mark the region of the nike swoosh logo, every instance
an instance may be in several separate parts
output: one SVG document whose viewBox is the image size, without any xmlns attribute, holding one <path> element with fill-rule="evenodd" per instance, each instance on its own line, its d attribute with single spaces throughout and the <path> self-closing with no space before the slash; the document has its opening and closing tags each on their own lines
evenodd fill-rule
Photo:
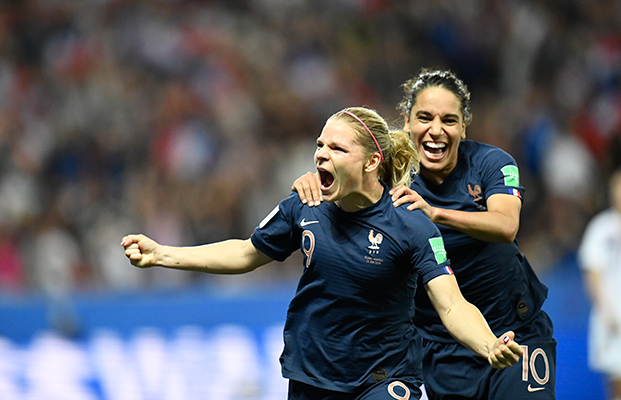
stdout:
<svg viewBox="0 0 621 400">
<path fill-rule="evenodd" d="M 542 387 L 534 388 L 530 385 L 532 384 L 529 384 L 527 389 L 529 392 L 533 392 L 540 391 L 545 389 L 545 387 Z"/>
<path fill-rule="evenodd" d="M 312 224 L 319 223 L 319 221 L 305 221 L 305 217 L 300 223 L 301 228 L 302 227 Z"/>
</svg>

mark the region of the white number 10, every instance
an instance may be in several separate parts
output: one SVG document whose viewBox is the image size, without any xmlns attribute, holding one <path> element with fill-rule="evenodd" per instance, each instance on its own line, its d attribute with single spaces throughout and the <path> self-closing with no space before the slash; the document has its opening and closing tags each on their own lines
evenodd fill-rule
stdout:
<svg viewBox="0 0 621 400">
<path fill-rule="evenodd" d="M 524 352 L 523 356 L 522 369 L 522 381 L 528 381 L 529 370 L 532 375 L 537 384 L 544 385 L 548 382 L 550 375 L 550 371 L 548 358 L 544 350 L 540 348 L 535 349 L 529 356 L 528 345 L 521 345 Z M 541 378 L 535 367 L 535 362 L 539 356 L 542 357 L 545 367 L 545 372 Z"/>
</svg>

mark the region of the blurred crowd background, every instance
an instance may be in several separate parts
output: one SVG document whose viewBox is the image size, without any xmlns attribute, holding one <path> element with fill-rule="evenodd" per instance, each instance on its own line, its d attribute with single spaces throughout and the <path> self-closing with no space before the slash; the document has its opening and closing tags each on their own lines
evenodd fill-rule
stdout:
<svg viewBox="0 0 621 400">
<path fill-rule="evenodd" d="M 474 119 L 466 136 L 504 148 L 517 159 L 526 191 L 518 241 L 537 271 L 563 267 L 559 261 L 576 249 L 588 219 L 607 205 L 606 180 L 621 163 L 621 0 L 447 0 L 425 1 L 357 0 L 232 0 L 210 1 L 170 0 L 5 0 L 0 3 L 0 293 L 7 295 L 37 292 L 54 297 L 76 292 L 145 290 L 182 287 L 220 280 L 227 285 L 255 284 L 259 280 L 297 279 L 300 270 L 297 262 L 279 263 L 245 277 L 230 279 L 197 274 L 132 268 L 119 245 L 123 234 L 142 232 L 167 245 L 191 245 L 229 238 L 247 238 L 260 220 L 289 192 L 293 180 L 313 167 L 314 143 L 327 117 L 345 106 L 368 105 L 392 122 L 401 125 L 396 106 L 401 99 L 401 84 L 425 67 L 450 68 L 465 81 L 472 93 Z"/>
</svg>

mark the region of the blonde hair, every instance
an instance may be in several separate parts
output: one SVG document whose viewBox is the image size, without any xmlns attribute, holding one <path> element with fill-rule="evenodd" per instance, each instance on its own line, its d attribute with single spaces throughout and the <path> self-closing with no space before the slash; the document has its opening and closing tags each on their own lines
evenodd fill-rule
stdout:
<svg viewBox="0 0 621 400">
<path fill-rule="evenodd" d="M 419 169 L 420 158 L 407 133 L 402 130 L 391 128 L 386 121 L 375 110 L 364 107 L 351 107 L 340 111 L 331 116 L 328 120 L 336 120 L 349 122 L 356 133 L 354 141 L 365 149 L 365 153 L 369 156 L 379 152 L 383 159 L 378 170 L 378 177 L 390 186 L 396 186 L 402 184 L 409 186 L 413 174 L 417 173 Z"/>
</svg>

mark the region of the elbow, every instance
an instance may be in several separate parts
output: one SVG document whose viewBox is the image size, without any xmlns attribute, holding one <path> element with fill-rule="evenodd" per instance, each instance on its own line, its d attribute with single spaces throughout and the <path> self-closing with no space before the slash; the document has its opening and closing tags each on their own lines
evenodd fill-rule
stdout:
<svg viewBox="0 0 621 400">
<path fill-rule="evenodd" d="M 516 233 L 510 232 L 502 232 L 504 233 L 500 236 L 499 241 L 501 243 L 512 243 L 516 238 Z"/>
<path fill-rule="evenodd" d="M 512 243 L 516 238 L 518 233 L 519 227 L 519 223 L 515 223 L 517 224 L 510 224 L 504 227 L 500 233 L 499 237 L 499 241 L 502 243 Z"/>
<path fill-rule="evenodd" d="M 516 238 L 518 233 L 519 227 L 519 222 L 514 222 L 510 220 L 496 221 L 494 228 L 488 231 L 488 241 L 502 243 L 512 243 Z"/>
</svg>

